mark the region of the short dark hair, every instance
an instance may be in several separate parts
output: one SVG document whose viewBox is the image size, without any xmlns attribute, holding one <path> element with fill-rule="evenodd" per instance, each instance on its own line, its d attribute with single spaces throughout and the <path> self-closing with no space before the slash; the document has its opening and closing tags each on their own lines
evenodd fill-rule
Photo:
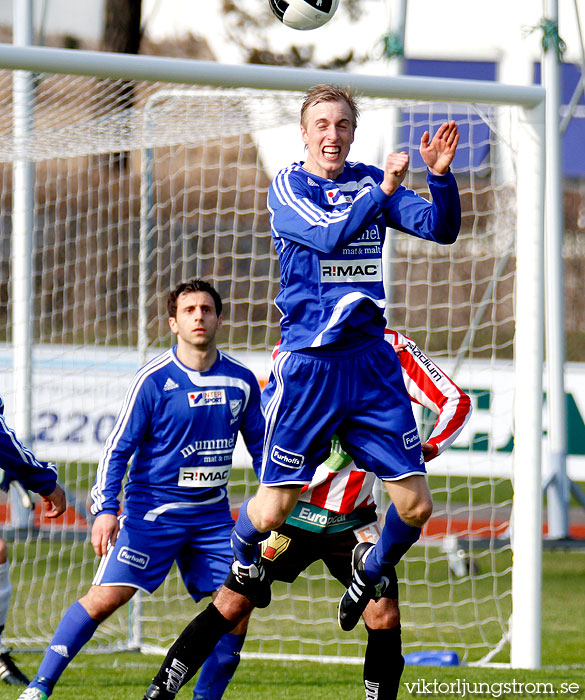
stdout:
<svg viewBox="0 0 585 700">
<path fill-rule="evenodd" d="M 305 118 L 308 108 L 314 105 L 322 102 L 337 101 L 345 101 L 350 109 L 352 117 L 352 127 L 354 132 L 357 127 L 357 123 L 359 116 L 359 108 L 354 95 L 349 87 L 344 88 L 339 86 L 324 84 L 320 84 L 312 87 L 308 90 L 301 108 L 301 125 L 306 128 Z"/>
<path fill-rule="evenodd" d="M 177 309 L 177 299 L 182 293 L 201 292 L 206 292 L 213 298 L 217 316 L 221 315 L 223 306 L 221 298 L 219 294 L 211 284 L 201 279 L 194 279 L 190 281 L 180 283 L 174 290 L 170 292 L 167 303 L 169 317 L 176 317 Z"/>
</svg>

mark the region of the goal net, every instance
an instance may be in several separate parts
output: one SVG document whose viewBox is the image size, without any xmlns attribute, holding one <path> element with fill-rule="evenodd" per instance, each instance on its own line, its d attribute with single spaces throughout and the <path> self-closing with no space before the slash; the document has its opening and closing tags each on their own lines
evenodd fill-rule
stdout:
<svg viewBox="0 0 585 700">
<path fill-rule="evenodd" d="M 268 375 L 270 350 L 279 336 L 279 314 L 273 302 L 279 288 L 279 267 L 271 242 L 266 199 L 269 182 L 280 167 L 304 157 L 298 127 L 301 92 L 215 88 L 36 72 L 32 81 L 33 127 L 18 139 L 13 125 L 13 71 L 0 70 L 0 231 L 1 355 L 2 392 L 10 425 L 19 388 L 13 380 L 14 339 L 10 327 L 21 311 L 14 307 L 10 255 L 21 232 L 15 229 L 16 165 L 25 163 L 33 171 L 32 288 L 32 445 L 39 458 L 56 460 L 71 503 L 64 520 L 51 523 L 22 511 L 14 492 L 1 502 L 2 534 L 9 544 L 13 599 L 4 642 L 20 648 L 39 649 L 48 642 L 66 608 L 89 589 L 97 564 L 90 542 L 89 492 L 101 450 L 135 370 L 171 343 L 166 314 L 167 292 L 180 281 L 198 276 L 212 281 L 226 302 L 220 346 L 242 358 L 264 383 Z M 388 323 L 413 338 L 473 398 L 474 416 L 452 449 L 428 465 L 436 509 L 420 540 L 398 567 L 404 651 L 455 650 L 464 662 L 508 661 L 512 558 L 509 527 L 513 496 L 512 482 L 515 315 L 516 168 L 512 137 L 517 109 L 504 106 L 414 101 L 405 94 L 403 99 L 361 98 L 362 115 L 350 158 L 380 165 L 387 151 L 405 148 L 412 156 L 407 185 L 427 197 L 426 175 L 417 149 L 423 130 L 435 131 L 445 119 L 456 119 L 462 136 L 454 169 L 461 191 L 464 224 L 457 244 L 443 247 L 397 233 L 391 235 L 388 270 Z M 292 585 L 275 584 L 271 607 L 254 614 L 246 645 L 247 653 L 354 661 L 363 657 L 366 635 L 362 625 L 350 634 L 337 630 L 336 606 L 343 589 L 320 564 L 313 566 Z M 99 627 L 88 649 L 136 648 L 163 651 L 197 611 L 175 569 L 153 596 L 140 595 Z M 246 452 L 238 446 L 230 490 L 234 510 L 257 486 Z M 415 410 L 423 435 L 434 418 Z"/>
</svg>

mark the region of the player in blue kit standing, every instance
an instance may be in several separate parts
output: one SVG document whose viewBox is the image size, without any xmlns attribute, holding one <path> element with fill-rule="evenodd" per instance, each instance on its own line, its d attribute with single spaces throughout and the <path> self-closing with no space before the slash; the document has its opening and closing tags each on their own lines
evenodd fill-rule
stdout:
<svg viewBox="0 0 585 700">
<path fill-rule="evenodd" d="M 369 600 L 379 598 L 387 582 L 382 575 L 384 565 L 394 565 L 420 536 L 421 528 L 432 512 L 432 500 L 427 486 L 421 444 L 396 354 L 383 338 L 385 297 L 382 278 L 382 248 L 387 226 L 436 243 L 449 244 L 457 239 L 461 217 L 459 192 L 450 168 L 460 138 L 455 122 L 444 123 L 431 138 L 427 131 L 421 139 L 420 153 L 427 166 L 427 181 L 433 203 L 402 187 L 409 163 L 406 152 L 387 155 L 384 170 L 347 159 L 360 112 L 350 91 L 325 84 L 310 88 L 301 109 L 301 134 L 307 150 L 306 160 L 281 170 L 270 185 L 268 201 L 272 234 L 281 267 L 281 290 L 275 301 L 282 313 L 280 350 L 263 397 L 266 427 L 261 483 L 255 496 L 243 504 L 231 541 L 236 559 L 232 569 L 250 601 L 259 608 L 270 602 L 270 587 L 258 555 L 258 544 L 273 530 L 279 528 L 295 506 L 303 486 L 310 483 L 316 469 L 328 456 L 333 433 L 338 434 L 342 447 L 361 469 L 369 470 L 382 479 L 393 503 L 386 513 L 384 529 L 376 545 L 362 542 L 353 552 L 353 579 L 339 606 L 339 623 L 344 631 L 354 628 Z"/>
<path fill-rule="evenodd" d="M 232 455 L 238 433 L 242 434 L 256 470 L 260 468 L 264 427 L 258 382 L 250 370 L 216 347 L 216 334 L 222 323 L 222 301 L 214 288 L 202 280 L 181 283 L 169 296 L 168 304 L 170 329 L 177 337 L 177 344 L 145 365 L 131 383 L 115 425 L 105 445 L 92 492 L 92 513 L 97 516 L 92 529 L 92 544 L 101 561 L 90 591 L 65 612 L 34 679 L 18 700 L 46 700 L 68 664 L 91 637 L 99 624 L 140 590 L 152 593 L 162 582 L 176 560 L 186 586 L 195 601 L 214 593 L 226 579 L 233 558 L 230 547 L 230 534 L 233 527 L 226 487 L 230 475 Z M 246 631 L 236 629 L 227 642 L 217 644 L 226 685 L 235 670 Z M 131 458 L 121 517 L 118 519 L 120 488 Z"/>
</svg>

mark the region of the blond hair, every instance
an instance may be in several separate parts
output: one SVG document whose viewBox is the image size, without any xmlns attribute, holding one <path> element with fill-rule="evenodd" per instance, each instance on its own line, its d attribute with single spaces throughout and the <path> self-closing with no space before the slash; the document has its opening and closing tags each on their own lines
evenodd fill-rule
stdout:
<svg viewBox="0 0 585 700">
<path fill-rule="evenodd" d="M 300 118 L 301 124 L 306 129 L 306 111 L 312 106 L 322 102 L 337 101 L 345 101 L 349 108 L 352 116 L 352 128 L 354 132 L 356 128 L 359 115 L 359 108 L 353 93 L 350 88 L 345 88 L 338 86 L 324 84 L 320 84 L 310 88 L 307 92 L 301 108 Z"/>
</svg>

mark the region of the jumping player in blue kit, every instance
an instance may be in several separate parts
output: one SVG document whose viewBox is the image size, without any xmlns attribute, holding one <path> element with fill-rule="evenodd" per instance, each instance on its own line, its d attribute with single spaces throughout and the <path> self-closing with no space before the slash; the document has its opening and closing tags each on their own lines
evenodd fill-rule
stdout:
<svg viewBox="0 0 585 700">
<path fill-rule="evenodd" d="M 381 571 L 385 564 L 395 565 L 420 535 L 421 528 L 432 513 L 432 500 L 427 486 L 421 444 L 396 354 L 383 339 L 385 298 L 382 277 L 382 248 L 387 226 L 436 243 L 452 244 L 458 236 L 461 216 L 458 189 L 450 168 L 460 138 L 455 122 L 444 123 L 432 137 L 425 131 L 419 149 L 428 169 L 427 178 L 432 204 L 401 185 L 410 162 L 407 153 L 389 154 L 384 169 L 346 161 L 357 124 L 358 108 L 350 91 L 322 84 L 309 90 L 301 110 L 301 134 L 307 150 L 307 160 L 281 170 L 271 184 L 268 197 L 272 234 L 281 265 L 281 290 L 275 301 L 282 313 L 280 351 L 263 395 L 266 429 L 260 485 L 256 495 L 243 504 L 231 539 L 236 559 L 231 569 L 251 603 L 261 608 L 270 602 L 270 587 L 258 555 L 258 544 L 282 524 L 297 502 L 302 487 L 310 482 L 316 468 L 327 458 L 334 432 L 358 466 L 373 472 L 383 481 L 393 503 L 386 513 L 384 529 L 377 544 L 361 543 L 354 549 L 352 583 L 338 605 L 341 629 L 354 628 L 369 600 L 379 598 L 386 584 Z"/>
<path fill-rule="evenodd" d="M 92 636 L 98 625 L 140 590 L 151 593 L 162 583 L 176 560 L 187 589 L 195 601 L 215 593 L 228 574 L 233 557 L 230 547 L 230 534 L 233 526 L 226 486 L 229 479 L 233 449 L 240 431 L 258 472 L 261 464 L 264 423 L 260 402 L 260 386 L 250 370 L 216 347 L 216 333 L 222 326 L 222 301 L 214 288 L 201 279 L 180 284 L 168 297 L 169 325 L 178 344 L 149 362 L 134 376 L 113 430 L 106 442 L 92 491 L 92 512 L 96 517 L 92 530 L 92 544 L 101 561 L 90 591 L 68 609 L 57 629 L 35 677 L 18 700 L 45 700 L 72 659 Z M 237 664 L 246 629 L 238 630 L 217 645 L 221 658 L 229 660 L 222 670 L 226 686 Z M 122 514 L 118 519 L 120 487 L 132 457 L 128 481 L 125 487 Z"/>
<path fill-rule="evenodd" d="M 235 557 L 230 575 L 215 600 L 182 631 L 146 692 L 144 700 L 172 700 L 205 659 L 218 636 L 231 629 L 242 613 L 242 595 L 255 607 L 266 607 L 270 601 L 270 582 L 260 557 L 259 546 L 292 512 L 304 486 L 311 482 L 317 468 L 330 454 L 332 435 L 338 435 L 341 448 L 354 459 L 356 467 L 372 472 L 383 480 L 395 504 L 389 509 L 378 545 L 362 542 L 352 551 L 353 579 L 340 604 L 339 619 L 342 629 L 352 630 L 369 602 L 391 590 L 381 573 L 394 565 L 416 539 L 433 506 L 426 482 L 422 449 L 396 351 L 384 340 L 385 324 L 381 250 L 387 226 L 439 243 L 455 242 L 460 227 L 460 204 L 456 182 L 449 171 L 459 138 L 455 123 L 443 124 L 432 139 L 425 132 L 420 150 L 429 169 L 428 181 L 433 199 L 432 204 L 401 186 L 409 163 L 407 154 L 390 154 L 383 170 L 346 160 L 357 123 L 358 110 L 351 92 L 324 84 L 309 90 L 301 111 L 301 132 L 308 151 L 306 161 L 281 170 L 271 185 L 268 198 L 273 237 L 281 265 L 281 292 L 275 300 L 282 313 L 282 341 L 267 385 L 262 394 L 266 423 L 261 483 L 256 495 L 243 504 L 231 539 Z"/>
</svg>

